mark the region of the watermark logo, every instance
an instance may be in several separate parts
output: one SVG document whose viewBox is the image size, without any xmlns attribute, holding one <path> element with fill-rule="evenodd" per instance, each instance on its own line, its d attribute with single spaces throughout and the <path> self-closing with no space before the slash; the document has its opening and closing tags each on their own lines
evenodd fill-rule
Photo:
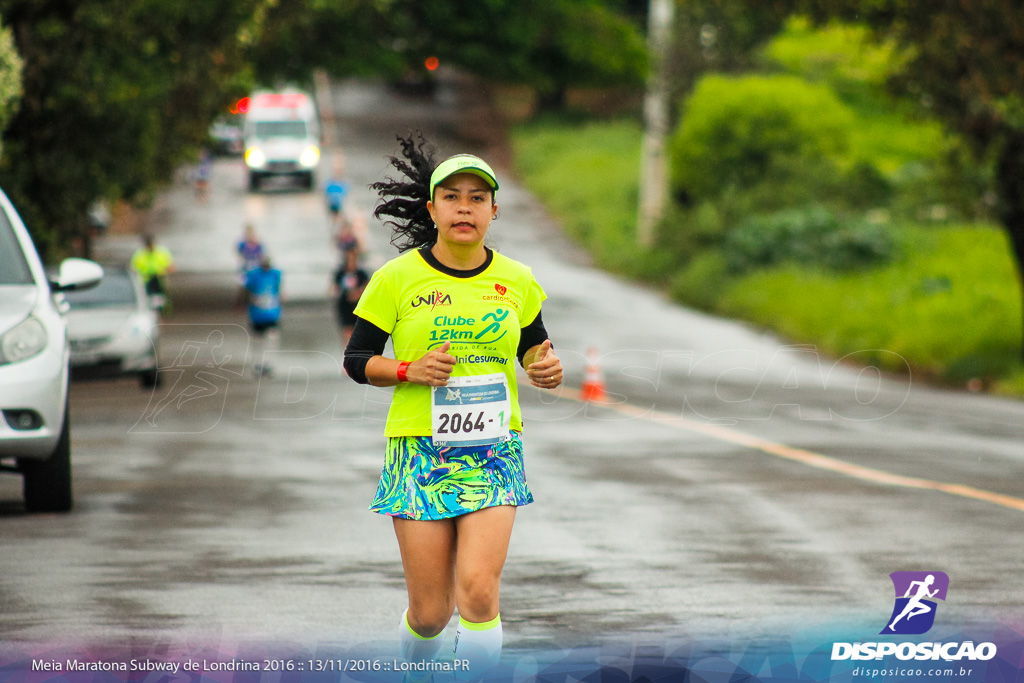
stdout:
<svg viewBox="0 0 1024 683">
<path fill-rule="evenodd" d="M 949 585 L 949 575 L 939 571 L 901 571 L 889 574 L 894 586 L 896 598 L 892 613 L 885 628 L 879 634 L 919 635 L 925 633 L 933 627 L 937 606 L 936 600 L 945 600 Z"/>
<path fill-rule="evenodd" d="M 880 635 L 919 635 L 931 630 L 935 620 L 937 607 L 936 600 L 945 600 L 949 585 L 949 576 L 939 571 L 903 571 L 890 574 L 896 596 L 892 613 Z M 860 661 L 881 660 L 891 656 L 902 661 L 989 661 L 997 655 L 997 646 L 991 642 L 976 643 L 969 640 L 961 642 L 833 642 L 831 661 L 850 660 Z M 882 670 L 870 669 L 865 671 L 877 672 Z"/>
</svg>

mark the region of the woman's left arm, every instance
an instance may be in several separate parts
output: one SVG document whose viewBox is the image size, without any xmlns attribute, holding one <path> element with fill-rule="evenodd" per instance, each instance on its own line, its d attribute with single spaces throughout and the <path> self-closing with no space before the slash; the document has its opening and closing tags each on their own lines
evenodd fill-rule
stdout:
<svg viewBox="0 0 1024 683">
<path fill-rule="evenodd" d="M 563 372 L 560 360 L 553 350 L 551 340 L 547 339 L 542 344 L 536 345 L 527 350 L 524 356 L 523 363 L 527 374 L 533 386 L 544 389 L 555 389 L 561 384 L 563 377 Z"/>
</svg>

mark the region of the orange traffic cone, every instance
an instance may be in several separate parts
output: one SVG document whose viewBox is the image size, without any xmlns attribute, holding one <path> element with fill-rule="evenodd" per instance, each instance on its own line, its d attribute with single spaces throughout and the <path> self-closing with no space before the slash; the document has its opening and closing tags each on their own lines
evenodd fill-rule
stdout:
<svg viewBox="0 0 1024 683">
<path fill-rule="evenodd" d="M 598 353 L 596 347 L 590 347 L 587 352 L 587 360 L 584 379 L 581 385 L 581 396 L 584 401 L 593 402 L 601 402 L 606 400 L 606 394 L 604 381 L 600 367 Z"/>
</svg>

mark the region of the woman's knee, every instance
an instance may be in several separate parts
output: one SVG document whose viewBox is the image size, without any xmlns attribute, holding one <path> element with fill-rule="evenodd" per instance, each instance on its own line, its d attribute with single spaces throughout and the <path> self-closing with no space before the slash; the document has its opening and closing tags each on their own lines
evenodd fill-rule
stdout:
<svg viewBox="0 0 1024 683">
<path fill-rule="evenodd" d="M 483 622 L 491 620 L 497 615 L 499 607 L 500 577 L 494 577 L 487 575 L 477 575 L 459 579 L 457 589 L 457 600 L 460 616 L 471 622 Z"/>
<path fill-rule="evenodd" d="M 442 632 L 449 622 L 454 612 L 454 604 L 445 604 L 432 601 L 424 603 L 411 603 L 406 616 L 410 628 L 417 634 L 425 638 L 430 638 Z"/>
</svg>

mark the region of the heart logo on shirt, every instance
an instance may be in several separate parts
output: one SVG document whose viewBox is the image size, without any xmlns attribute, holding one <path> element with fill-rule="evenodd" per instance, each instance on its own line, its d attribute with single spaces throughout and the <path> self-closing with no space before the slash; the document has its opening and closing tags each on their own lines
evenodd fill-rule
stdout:
<svg viewBox="0 0 1024 683">
<path fill-rule="evenodd" d="M 503 296 L 505 295 L 507 291 L 507 287 L 504 286 L 500 284 L 495 284 L 495 289 L 499 294 Z"/>
</svg>

